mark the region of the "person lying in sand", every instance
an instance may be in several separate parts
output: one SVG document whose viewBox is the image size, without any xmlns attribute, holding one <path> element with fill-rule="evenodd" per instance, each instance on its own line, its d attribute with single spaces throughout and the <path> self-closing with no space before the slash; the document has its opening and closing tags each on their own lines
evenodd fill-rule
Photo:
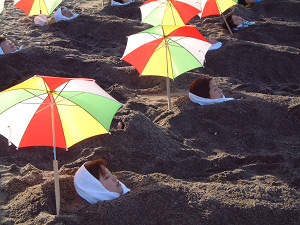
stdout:
<svg viewBox="0 0 300 225">
<path fill-rule="evenodd" d="M 107 167 L 107 163 L 103 158 L 98 158 L 98 159 L 85 163 L 79 168 L 74 177 L 74 185 L 77 192 L 80 196 L 91 204 L 95 204 L 99 201 L 104 201 L 116 199 L 120 196 L 125 194 L 130 191 L 124 184 L 117 179 L 117 177 L 110 172 Z"/>
<path fill-rule="evenodd" d="M 10 53 L 14 53 L 21 50 L 22 48 L 22 46 L 19 47 L 21 48 L 17 48 L 15 44 L 13 42 L 9 41 L 4 37 L 0 36 L 0 55 L 8 54 Z"/>
<path fill-rule="evenodd" d="M 190 84 L 189 91 L 189 97 L 191 101 L 201 105 L 207 105 L 219 103 L 226 101 L 234 100 L 234 98 L 225 98 L 221 90 L 212 79 L 211 77 L 205 78 L 199 78 L 195 80 Z"/>
<path fill-rule="evenodd" d="M 111 5 L 114 6 L 123 6 L 121 5 L 125 6 L 123 5 L 128 5 L 134 2 L 134 0 L 111 0 Z"/>
<path fill-rule="evenodd" d="M 238 4 L 241 4 L 248 8 L 252 6 L 257 3 L 261 2 L 263 0 L 238 0 Z"/>
<path fill-rule="evenodd" d="M 78 15 L 78 14 L 73 13 L 71 10 L 64 6 L 58 9 L 54 15 L 54 18 L 56 22 L 61 21 L 68 21 L 73 19 L 79 16 Z"/>
<path fill-rule="evenodd" d="M 232 14 L 234 15 L 228 15 L 226 18 L 226 20 L 229 26 L 232 30 L 240 30 L 246 27 L 248 27 L 255 24 L 255 22 L 251 22 L 247 21 L 239 16 Z M 225 29 L 229 29 L 228 28 L 226 24 L 224 20 L 223 24 L 223 28 Z"/>
</svg>

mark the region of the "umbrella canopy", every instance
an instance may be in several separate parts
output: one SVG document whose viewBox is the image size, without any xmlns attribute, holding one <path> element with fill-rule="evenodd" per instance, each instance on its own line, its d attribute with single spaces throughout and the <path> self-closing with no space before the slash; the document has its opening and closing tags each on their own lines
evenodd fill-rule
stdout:
<svg viewBox="0 0 300 225">
<path fill-rule="evenodd" d="M 53 164 L 54 168 L 54 174 L 56 205 L 57 214 L 59 214 L 60 208 L 60 196 L 58 174 L 58 163 L 56 159 L 56 147 L 67 148 L 75 144 L 84 139 L 101 134 L 108 133 L 112 119 L 117 111 L 122 105 L 107 93 L 91 79 L 53 77 L 43 76 L 35 76 L 0 93 L 0 133 L 16 146 L 20 148 L 31 146 L 53 146 L 54 158 Z"/>
<path fill-rule="evenodd" d="M 224 12 L 229 8 L 237 4 L 237 1 L 235 0 L 200 0 L 201 8 L 201 12 L 198 14 L 200 18 L 212 15 L 220 15 Z"/>
<path fill-rule="evenodd" d="M 17 147 L 40 146 L 53 146 L 53 140 L 52 127 L 54 124 L 55 142 L 55 147 L 68 148 L 73 145 L 84 139 L 109 132 L 110 125 L 115 113 L 123 105 L 107 93 L 91 79 L 50 77 L 46 76 L 35 76 L 0 93 L 0 133 L 7 138 Z"/>
<path fill-rule="evenodd" d="M 210 48 L 211 44 L 194 26 L 182 26 L 160 25 L 135 34 L 128 37 L 127 45 L 122 59 L 135 67 L 141 75 L 148 76 L 150 75 L 167 77 L 173 79 L 185 72 L 203 66 L 206 52 Z"/>
<path fill-rule="evenodd" d="M 161 25 L 177 25 L 182 26 L 186 24 L 195 16 L 200 13 L 200 3 L 194 0 L 147 0 L 144 4 L 140 6 L 142 17 L 142 22 L 150 24 L 154 26 Z"/>
<path fill-rule="evenodd" d="M 167 78 L 167 89 L 169 101 L 169 107 L 171 109 L 169 89 L 169 78 L 174 79 L 183 73 L 196 68 L 203 66 L 206 53 L 211 46 L 211 43 L 193 26 L 160 25 L 135 34 L 128 37 L 127 45 L 122 59 L 134 66 L 141 75 L 148 76 L 162 76 Z"/>
<path fill-rule="evenodd" d="M 15 6 L 23 11 L 29 16 L 43 14 L 45 14 L 49 16 L 62 1 L 63 0 L 14 0 L 14 6 Z"/>
<path fill-rule="evenodd" d="M 1 14 L 4 8 L 4 1 L 6 0 L 0 0 L 0 12 Z"/>
</svg>

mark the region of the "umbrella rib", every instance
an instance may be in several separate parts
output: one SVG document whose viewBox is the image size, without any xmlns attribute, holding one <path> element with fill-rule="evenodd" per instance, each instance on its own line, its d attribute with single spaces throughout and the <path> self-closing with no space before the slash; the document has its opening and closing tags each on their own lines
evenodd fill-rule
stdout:
<svg viewBox="0 0 300 225">
<path fill-rule="evenodd" d="M 26 89 L 22 89 L 25 91 L 40 99 L 44 101 L 44 99 L 37 95 L 33 93 Z"/>
<path fill-rule="evenodd" d="M 70 81 L 67 81 L 62 89 L 63 90 L 59 90 L 61 91 L 57 94 L 57 96 L 54 100 L 56 103 L 56 99 L 60 96 L 61 92 L 65 89 L 69 82 Z"/>
</svg>

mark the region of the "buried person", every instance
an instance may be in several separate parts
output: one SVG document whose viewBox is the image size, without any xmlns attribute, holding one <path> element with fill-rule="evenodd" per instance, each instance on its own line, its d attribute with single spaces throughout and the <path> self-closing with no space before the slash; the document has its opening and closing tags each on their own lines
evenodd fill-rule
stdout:
<svg viewBox="0 0 300 225">
<path fill-rule="evenodd" d="M 245 6 L 246 7 L 250 7 L 257 3 L 261 2 L 263 0 L 238 0 L 238 4 L 241 4 Z"/>
<path fill-rule="evenodd" d="M 10 41 L 9 41 L 4 37 L 0 36 L 0 55 L 8 54 L 10 53 L 14 53 L 21 50 L 22 48 L 22 47 L 21 45 L 19 49 L 15 48 L 17 47 Z"/>
<path fill-rule="evenodd" d="M 207 105 L 219 103 L 226 101 L 234 100 L 234 98 L 227 98 L 223 95 L 222 91 L 211 78 L 198 78 L 191 83 L 189 89 L 189 97 L 191 101 L 201 105 Z"/>
<path fill-rule="evenodd" d="M 98 158 L 98 159 L 88 162 L 84 164 L 79 168 L 74 177 L 74 185 L 77 192 L 80 196 L 91 204 L 95 204 L 99 201 L 104 201 L 111 200 L 115 199 L 124 194 L 130 191 L 123 183 L 119 181 L 115 175 L 114 175 L 108 170 L 106 161 L 102 158 Z"/>
<path fill-rule="evenodd" d="M 134 0 L 111 0 L 111 5 L 114 6 L 121 6 L 128 5 L 134 2 Z"/>
<path fill-rule="evenodd" d="M 255 22 L 251 22 L 247 21 L 239 16 L 232 14 L 233 15 L 228 15 L 226 18 L 226 20 L 229 26 L 232 30 L 240 30 L 246 27 L 248 27 L 255 24 Z M 228 28 L 226 24 L 224 20 L 223 24 L 223 28 L 225 29 L 229 29 Z"/>
<path fill-rule="evenodd" d="M 63 6 L 59 8 L 54 15 L 54 18 L 56 22 L 61 21 L 68 21 L 73 19 L 79 16 L 78 15 L 78 14 L 73 13 L 71 10 L 64 6 Z"/>
</svg>

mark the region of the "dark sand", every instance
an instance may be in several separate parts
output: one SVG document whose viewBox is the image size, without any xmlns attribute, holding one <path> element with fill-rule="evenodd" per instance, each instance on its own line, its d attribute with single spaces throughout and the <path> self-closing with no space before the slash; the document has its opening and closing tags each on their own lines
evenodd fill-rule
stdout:
<svg viewBox="0 0 300 225">
<path fill-rule="evenodd" d="M 125 7 L 101 6 L 101 1 L 66 0 L 62 3 L 81 15 L 71 22 L 52 23 L 49 27 L 34 27 L 32 17 L 28 17 L 20 10 L 14 7 L 11 0 L 6 0 L 5 10 L 0 16 L 1 30 L 24 46 L 23 51 L 10 55 L 0 56 L 0 79 L 1 91 L 25 80 L 36 74 L 67 77 L 83 77 L 92 78 L 116 99 L 125 104 L 116 115 L 112 123 L 111 135 L 102 135 L 82 141 L 66 151 L 59 149 L 57 155 L 60 170 L 61 202 L 61 216 L 55 216 L 55 203 L 52 164 L 53 156 L 51 147 L 34 147 L 15 150 L 14 146 L 8 146 L 5 137 L 0 137 L 0 224 L 68 224 L 72 225 L 93 224 L 218 224 L 234 225 L 255 224 L 300 225 L 300 219 L 300 78 L 300 2 L 295 0 L 265 0 L 249 9 L 239 5 L 227 10 L 226 14 L 233 12 L 257 24 L 238 32 L 232 37 L 221 28 L 222 17 L 216 16 L 200 19 L 196 17 L 188 24 L 197 26 L 201 33 L 222 42 L 222 48 L 207 53 L 205 67 L 185 73 L 171 82 L 172 110 L 168 110 L 165 89 L 165 79 L 161 77 L 139 77 L 135 68 L 120 59 L 124 52 L 128 36 L 152 26 L 140 22 L 140 1 Z M 73 177 L 77 169 L 85 162 L 99 157 L 106 158 L 111 169 L 132 191 L 116 200 L 90 205 L 76 194 L 73 184 Z M 204 107 L 190 102 L 187 96 L 189 83 L 198 77 L 210 75 L 214 77 L 226 96 L 243 99 Z M 119 118 L 125 122 L 125 130 L 117 130 L 116 126 Z"/>
</svg>

